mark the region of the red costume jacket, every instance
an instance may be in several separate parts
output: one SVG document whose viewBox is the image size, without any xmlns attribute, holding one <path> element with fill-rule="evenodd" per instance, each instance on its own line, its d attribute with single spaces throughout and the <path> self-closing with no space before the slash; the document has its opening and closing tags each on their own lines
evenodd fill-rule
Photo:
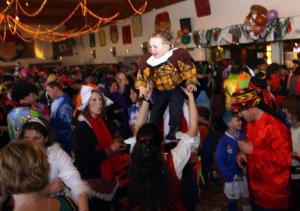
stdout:
<svg viewBox="0 0 300 211">
<path fill-rule="evenodd" d="M 279 209 L 288 208 L 289 188 L 289 184 L 292 150 L 292 145 L 290 132 L 287 126 L 271 115 L 265 112 L 261 118 L 255 122 L 249 123 L 247 125 L 247 131 L 246 135 L 249 142 L 253 143 L 253 152 L 247 157 L 248 161 L 247 170 L 250 192 L 256 204 L 264 208 Z"/>
</svg>

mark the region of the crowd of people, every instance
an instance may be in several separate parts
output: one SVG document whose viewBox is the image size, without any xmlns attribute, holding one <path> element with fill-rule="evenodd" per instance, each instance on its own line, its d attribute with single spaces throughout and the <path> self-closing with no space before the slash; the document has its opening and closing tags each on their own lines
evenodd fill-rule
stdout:
<svg viewBox="0 0 300 211">
<path fill-rule="evenodd" d="M 262 59 L 258 59 L 246 65 L 233 60 L 226 60 L 211 64 L 207 62 L 194 62 L 186 50 L 173 48 L 171 35 L 165 31 L 151 35 L 149 42 L 149 54 L 145 54 L 137 63 L 132 63 L 130 67 L 122 64 L 91 69 L 88 65 L 71 68 L 45 69 L 19 67 L 11 70 L 0 70 L 0 169 L 1 205 L 4 210 L 41 210 L 41 206 L 53 210 L 140 210 L 191 211 L 196 210 L 200 194 L 214 187 L 219 187 L 224 183 L 224 195 L 228 203 L 228 210 L 233 211 L 238 209 L 260 211 L 300 210 L 297 194 L 300 187 L 300 62 L 295 60 L 293 69 L 274 63 L 269 65 Z"/>
</svg>

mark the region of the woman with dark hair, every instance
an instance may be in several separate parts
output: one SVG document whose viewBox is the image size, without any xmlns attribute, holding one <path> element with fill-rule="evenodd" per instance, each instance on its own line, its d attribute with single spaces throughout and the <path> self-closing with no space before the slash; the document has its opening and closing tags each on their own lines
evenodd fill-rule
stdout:
<svg viewBox="0 0 300 211">
<path fill-rule="evenodd" d="M 65 194 L 73 199 L 76 203 L 78 205 L 79 211 L 84 211 L 88 210 L 88 195 L 89 189 L 87 185 L 83 182 L 78 171 L 75 167 L 70 156 L 56 143 L 56 139 L 54 134 L 50 129 L 48 122 L 44 119 L 40 118 L 32 118 L 27 121 L 23 126 L 19 138 L 25 141 L 33 141 L 39 144 L 47 153 L 48 157 L 48 161 L 50 164 L 49 178 L 49 182 L 47 186 L 43 189 L 41 193 L 47 196 L 55 194 Z"/>
<path fill-rule="evenodd" d="M 168 153 L 163 153 L 163 136 L 155 124 L 148 123 L 144 124 L 147 120 L 149 106 L 149 102 L 146 100 L 143 101 L 136 125 L 136 141 L 134 137 L 126 142 L 134 145 L 131 156 L 132 161 L 130 175 L 129 198 L 130 210 L 147 210 L 156 211 L 160 210 L 171 211 L 185 211 L 186 209 L 181 199 L 180 193 L 181 193 L 180 182 L 181 184 L 182 171 L 189 159 L 193 149 L 197 149 L 199 144 L 199 140 L 197 137 L 197 110 L 193 94 L 185 89 L 183 89 L 188 98 L 190 128 L 186 134 L 179 132 L 176 134 L 176 138 L 180 140 L 176 147 Z"/>
</svg>

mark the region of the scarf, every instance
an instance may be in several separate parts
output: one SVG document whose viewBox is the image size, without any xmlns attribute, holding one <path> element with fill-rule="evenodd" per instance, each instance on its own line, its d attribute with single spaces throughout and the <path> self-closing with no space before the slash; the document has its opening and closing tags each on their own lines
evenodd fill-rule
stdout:
<svg viewBox="0 0 300 211">
<path fill-rule="evenodd" d="M 113 139 L 101 116 L 99 116 L 96 118 L 94 118 L 89 115 L 88 114 L 87 119 L 87 120 L 90 124 L 95 135 L 97 139 L 97 143 L 96 148 L 97 151 L 104 150 L 109 147 L 113 144 Z M 114 179 L 115 177 L 115 173 L 120 172 L 122 169 L 121 164 L 119 158 L 119 156 L 113 155 L 100 163 L 99 170 L 101 174 L 104 179 Z"/>
</svg>

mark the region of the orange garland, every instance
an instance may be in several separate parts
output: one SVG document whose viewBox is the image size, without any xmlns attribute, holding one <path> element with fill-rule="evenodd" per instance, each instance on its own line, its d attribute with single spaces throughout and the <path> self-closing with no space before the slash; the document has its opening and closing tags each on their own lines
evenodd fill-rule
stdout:
<svg viewBox="0 0 300 211">
<path fill-rule="evenodd" d="M 27 12 L 22 6 L 19 0 L 11 0 L 8 5 L 4 10 L 0 12 L 0 27 L 2 26 L 4 30 L 3 36 L 0 35 L 0 39 L 1 41 L 5 40 L 6 35 L 7 25 L 13 35 L 15 35 L 19 37 L 26 42 L 30 42 L 35 39 L 52 42 L 57 42 L 62 41 L 69 38 L 78 37 L 88 33 L 95 32 L 100 29 L 103 25 L 116 20 L 116 18 L 120 15 L 119 11 L 110 17 L 101 17 L 93 12 L 88 8 L 86 4 L 87 0 L 80 1 L 77 5 L 66 18 L 54 27 L 50 28 L 39 25 L 36 27 L 30 26 L 24 23 L 19 19 L 18 15 L 18 9 L 20 9 L 22 13 L 29 17 L 34 17 L 41 13 L 46 4 L 47 4 L 48 0 L 43 0 L 43 2 L 40 6 L 35 12 L 31 13 Z M 85 18 L 89 15 L 96 19 L 97 23 L 91 26 L 87 23 L 78 30 L 71 30 L 62 32 L 57 30 L 68 22 L 74 15 L 80 7 L 82 11 L 83 18 Z M 142 14 L 145 12 L 147 5 L 147 0 L 145 2 L 139 9 L 136 9 L 131 2 L 131 0 L 127 0 L 135 13 L 136 14 Z M 13 5 L 11 4 L 15 4 L 15 16 L 13 17 L 10 15 L 6 14 L 7 10 Z M 23 32 L 33 38 L 32 39 L 24 38 L 21 32 Z"/>
</svg>

